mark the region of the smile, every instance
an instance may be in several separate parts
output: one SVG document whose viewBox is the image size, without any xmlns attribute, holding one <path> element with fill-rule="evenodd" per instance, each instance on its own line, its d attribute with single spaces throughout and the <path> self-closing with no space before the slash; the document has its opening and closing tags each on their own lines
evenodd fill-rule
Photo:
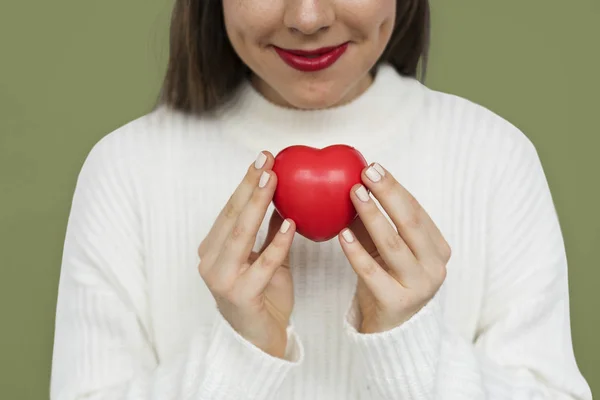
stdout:
<svg viewBox="0 0 600 400">
<path fill-rule="evenodd" d="M 348 41 L 338 46 L 328 47 L 312 50 L 307 50 L 285 49 L 275 46 L 274 45 L 275 50 L 284 62 L 292 68 L 305 72 L 312 72 L 325 69 L 331 66 L 344 54 L 348 47 Z"/>
</svg>

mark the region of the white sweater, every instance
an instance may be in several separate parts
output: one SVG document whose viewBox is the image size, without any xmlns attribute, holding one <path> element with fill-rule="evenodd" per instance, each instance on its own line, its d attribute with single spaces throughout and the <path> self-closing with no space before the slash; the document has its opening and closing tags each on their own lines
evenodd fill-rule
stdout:
<svg viewBox="0 0 600 400">
<path fill-rule="evenodd" d="M 67 228 L 59 287 L 51 384 L 51 399 L 263 400 L 538 399 L 592 399 L 590 390 L 574 359 L 570 327 L 567 267 L 563 238 L 547 181 L 534 145 L 522 132 L 492 112 L 462 98 L 429 89 L 414 79 L 399 76 L 390 66 L 383 65 L 371 87 L 353 102 L 333 109 L 310 111 L 285 109 L 268 102 L 247 83 L 230 104 L 211 117 L 190 117 L 163 107 L 106 135 L 91 149 L 78 178 Z M 335 239 L 317 244 L 297 235 L 289 256 L 296 294 L 285 360 L 267 355 L 237 334 L 216 310 L 215 302 L 198 273 L 197 247 L 259 151 L 265 149 L 275 153 L 288 145 L 301 144 L 319 147 L 341 142 L 358 148 L 369 162 L 380 162 L 421 202 L 453 249 L 445 283 L 432 301 L 409 321 L 387 333 L 357 334 L 353 298 L 357 278 Z M 264 223 L 256 246 L 262 243 L 268 225 Z"/>
</svg>

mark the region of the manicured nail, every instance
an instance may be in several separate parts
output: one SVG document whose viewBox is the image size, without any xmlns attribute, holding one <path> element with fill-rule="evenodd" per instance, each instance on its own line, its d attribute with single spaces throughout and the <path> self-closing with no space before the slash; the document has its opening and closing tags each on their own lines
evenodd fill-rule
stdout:
<svg viewBox="0 0 600 400">
<path fill-rule="evenodd" d="M 385 176 L 385 171 L 381 166 L 380 164 L 376 163 L 373 166 L 375 169 L 382 177 Z"/>
<path fill-rule="evenodd" d="M 259 181 L 259 186 L 260 188 L 264 188 L 267 184 L 269 180 L 270 176 L 270 174 L 265 171 L 263 171 Z"/>
<path fill-rule="evenodd" d="M 267 157 L 264 153 L 260 152 L 255 161 L 254 165 L 256 169 L 259 169 L 263 167 L 264 166 L 267 159 Z"/>
<path fill-rule="evenodd" d="M 347 229 L 342 232 L 342 236 L 344 240 L 348 243 L 352 243 L 354 240 L 354 238 L 350 230 Z"/>
<path fill-rule="evenodd" d="M 287 219 L 285 220 L 284 220 L 280 228 L 280 232 L 283 234 L 285 234 L 287 232 L 290 227 L 290 223 Z"/>
<path fill-rule="evenodd" d="M 365 187 L 361 185 L 355 192 L 358 198 L 363 202 L 368 202 L 370 197 Z"/>
<path fill-rule="evenodd" d="M 366 174 L 369 179 L 374 182 L 377 182 L 381 180 L 382 175 L 372 166 L 367 169 Z"/>
</svg>

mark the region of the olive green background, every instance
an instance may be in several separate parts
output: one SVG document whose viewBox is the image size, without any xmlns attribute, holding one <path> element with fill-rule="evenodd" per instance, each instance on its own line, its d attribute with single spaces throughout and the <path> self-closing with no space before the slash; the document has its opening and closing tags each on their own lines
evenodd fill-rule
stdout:
<svg viewBox="0 0 600 400">
<path fill-rule="evenodd" d="M 52 350 L 55 303 L 64 234 L 76 177 L 87 153 L 101 137 L 126 122 L 147 112 L 153 105 L 164 69 L 168 49 L 167 32 L 170 9 L 169 0 L 107 0 L 96 2 L 69 0 L 39 1 L 0 1 L 0 399 L 47 399 Z M 431 87 L 467 97 L 486 106 L 513 122 L 534 141 L 543 162 L 561 221 L 569 258 L 573 338 L 578 364 L 594 390 L 600 392 L 600 312 L 598 246 L 600 240 L 599 135 L 598 115 L 600 111 L 600 4 L 597 0 L 541 1 L 506 0 L 499 2 L 433 0 L 433 43 L 428 80 Z"/>
</svg>

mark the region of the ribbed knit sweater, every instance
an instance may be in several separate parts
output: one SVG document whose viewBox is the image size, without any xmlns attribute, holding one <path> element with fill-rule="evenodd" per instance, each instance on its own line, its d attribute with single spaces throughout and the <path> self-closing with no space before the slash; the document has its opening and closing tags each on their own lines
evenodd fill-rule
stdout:
<svg viewBox="0 0 600 400">
<path fill-rule="evenodd" d="M 559 221 L 537 150 L 524 133 L 489 110 L 463 98 L 427 88 L 417 80 L 399 75 L 391 66 L 382 65 L 369 89 L 350 103 L 330 109 L 309 111 L 279 107 L 264 98 L 246 82 L 228 104 L 209 116 L 191 116 L 162 107 L 107 134 L 91 148 L 78 177 L 67 227 L 59 286 L 51 383 L 51 399 L 282 400 L 592 399 L 589 387 L 579 370 L 573 352 L 570 326 L 567 260 Z M 273 357 L 257 348 L 233 330 L 217 309 L 213 298 L 199 274 L 197 247 L 260 150 L 277 151 L 294 144 L 322 147 L 339 143 L 355 146 L 369 162 L 379 162 L 414 195 L 434 221 L 453 250 L 444 283 L 433 299 L 407 322 L 389 331 L 367 335 L 357 331 L 355 292 L 357 278 L 336 239 L 318 244 L 296 234 L 290 254 L 295 300 L 284 358 Z M 256 249 L 266 236 L 268 217 L 259 232 Z"/>
</svg>

